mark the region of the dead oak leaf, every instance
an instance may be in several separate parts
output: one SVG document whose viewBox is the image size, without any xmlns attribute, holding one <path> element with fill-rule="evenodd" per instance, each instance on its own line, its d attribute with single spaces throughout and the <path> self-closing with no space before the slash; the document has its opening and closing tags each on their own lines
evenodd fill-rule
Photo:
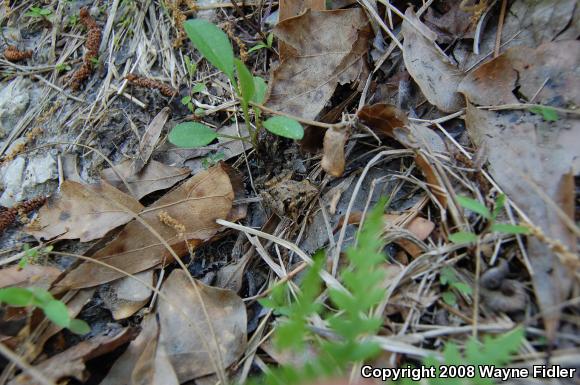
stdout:
<svg viewBox="0 0 580 385">
<path fill-rule="evenodd" d="M 403 47 L 403 55 L 405 66 L 411 76 L 417 84 L 429 102 L 445 112 L 453 112 L 457 111 L 465 106 L 463 98 L 457 91 L 457 87 L 464 74 L 455 66 L 448 59 L 436 45 L 436 34 L 423 24 L 410 7 L 405 13 L 407 19 L 403 21 L 401 30 L 404 38 Z"/>
<path fill-rule="evenodd" d="M 56 237 L 60 239 L 78 239 L 82 242 L 86 242 L 100 238 L 116 227 L 126 224 L 132 219 L 132 215 L 122 210 L 114 202 L 119 203 L 135 212 L 139 212 L 143 207 L 138 201 L 105 182 L 94 185 L 86 185 L 71 181 L 65 181 L 61 186 L 60 194 L 56 197 L 50 198 L 46 204 L 40 209 L 37 219 L 26 228 L 26 232 L 34 236 L 38 239 L 52 239 Z"/>
<path fill-rule="evenodd" d="M 108 182 L 122 191 L 128 192 L 127 188 L 120 177 L 123 178 L 131 190 L 130 192 L 135 198 L 140 199 L 152 192 L 169 188 L 178 182 L 186 178 L 190 173 L 190 169 L 169 166 L 153 160 L 148 163 L 141 168 L 140 172 L 134 173 L 134 164 L 131 160 L 127 160 L 111 168 L 106 169 L 101 172 L 101 176 Z"/>
<path fill-rule="evenodd" d="M 161 328 L 159 342 L 164 347 L 176 373 L 180 383 L 199 377 L 214 373 L 217 365 L 226 368 L 235 362 L 244 352 L 247 340 L 246 332 L 247 324 L 247 317 L 245 304 L 239 296 L 232 291 L 203 285 L 200 281 L 195 281 L 195 289 L 192 285 L 190 280 L 182 270 L 175 270 L 168 278 L 162 287 L 162 291 L 168 299 L 179 299 L 179 307 L 172 303 L 161 299 L 158 308 L 158 314 Z M 217 354 L 216 341 L 219 349 L 221 354 Z M 221 357 L 222 363 L 217 362 Z"/>
<path fill-rule="evenodd" d="M 232 210 L 234 191 L 226 165 L 221 164 L 197 174 L 173 190 L 139 213 L 139 217 L 156 231 L 172 248 L 177 255 L 181 256 L 187 253 L 190 248 L 194 248 L 217 233 L 220 227 L 216 223 L 216 219 L 226 219 Z M 103 262 L 116 267 L 126 272 L 134 274 L 154 267 L 165 261 L 171 260 L 171 254 L 154 234 L 138 220 L 133 220 L 121 231 L 117 237 L 96 253 L 93 257 Z M 67 275 L 57 286 L 75 288 L 90 287 L 115 280 L 125 275 L 106 267 L 91 263 L 83 263 Z"/>
<path fill-rule="evenodd" d="M 497 105 L 519 103 L 519 99 L 515 96 L 516 88 L 519 95 L 529 101 L 533 99 L 535 103 L 552 106 L 568 107 L 569 105 L 578 106 L 580 102 L 580 78 L 577 65 L 580 61 L 580 42 L 571 40 L 546 43 L 535 49 L 521 46 L 511 48 L 498 57 L 482 65 L 463 79 L 459 86 L 458 90 L 466 95 L 470 102 L 480 105 Z"/>
<path fill-rule="evenodd" d="M 346 84 L 357 80 L 366 69 L 365 56 L 370 35 L 369 22 L 363 10 L 358 8 L 332 11 L 314 11 L 308 10 L 302 15 L 284 20 L 277 25 L 275 33 L 291 53 L 272 73 L 267 107 L 294 115 L 310 119 L 315 119 L 333 94 L 337 84 Z"/>
</svg>

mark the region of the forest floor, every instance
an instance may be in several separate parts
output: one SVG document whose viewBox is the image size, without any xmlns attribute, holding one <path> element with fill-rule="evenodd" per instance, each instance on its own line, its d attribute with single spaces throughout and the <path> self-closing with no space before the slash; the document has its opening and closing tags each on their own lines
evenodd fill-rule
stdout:
<svg viewBox="0 0 580 385">
<path fill-rule="evenodd" d="M 511 383 L 578 383 L 579 375 L 533 373 L 534 364 L 580 369 L 580 261 L 578 251 L 580 232 L 580 8 L 576 0 L 387 1 L 161 0 L 4 0 L 0 6 L 0 82 L 0 357 L 0 384 L 241 384 L 260 377 L 268 383 L 301 383 L 323 374 L 359 381 L 363 363 L 388 369 L 441 363 L 454 366 L 490 364 L 530 370 L 530 378 L 510 377 Z M 240 84 L 214 66 L 223 50 L 217 37 L 205 48 L 219 56 L 213 61 L 193 46 L 186 27 L 189 19 L 204 19 L 222 29 L 251 75 L 267 82 L 266 96 L 244 112 L 242 69 L 236 71 Z M 263 123 L 273 116 L 283 116 L 303 126 L 288 135 Z M 200 136 L 174 139 L 175 126 L 209 130 L 209 140 L 199 145 Z M 492 383 L 490 378 L 454 383 Z M 179 144 L 192 139 L 196 147 Z"/>
</svg>

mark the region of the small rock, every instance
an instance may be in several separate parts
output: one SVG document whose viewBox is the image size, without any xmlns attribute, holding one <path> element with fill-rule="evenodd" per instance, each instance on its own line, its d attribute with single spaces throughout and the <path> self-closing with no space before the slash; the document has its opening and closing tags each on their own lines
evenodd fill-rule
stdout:
<svg viewBox="0 0 580 385">
<path fill-rule="evenodd" d="M 25 165 L 25 159 L 22 157 L 18 157 L 8 164 L 2 167 L 0 173 L 2 176 L 2 182 L 4 189 L 4 191 L 0 198 L 0 205 L 7 207 L 11 207 L 22 199 L 23 192 L 22 191 L 22 182 Z"/>
<path fill-rule="evenodd" d="M 30 94 L 31 80 L 20 77 L 11 82 L 0 91 L 0 138 L 5 137 L 14 127 L 26 111 L 30 100 Z"/>
<path fill-rule="evenodd" d="M 50 192 L 51 186 L 47 185 L 47 182 L 57 178 L 57 163 L 51 154 L 46 154 L 46 155 L 33 158 L 29 160 L 28 165 L 24 174 L 24 180 L 22 183 L 22 189 L 27 198 L 29 198 Z"/>
</svg>

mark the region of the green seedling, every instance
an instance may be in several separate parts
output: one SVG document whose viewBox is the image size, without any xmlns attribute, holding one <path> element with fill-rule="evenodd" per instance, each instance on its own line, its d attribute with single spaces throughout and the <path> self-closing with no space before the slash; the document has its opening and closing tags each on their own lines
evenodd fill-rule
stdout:
<svg viewBox="0 0 580 385">
<path fill-rule="evenodd" d="M 52 14 L 52 10 L 39 7 L 36 7 L 32 6 L 24 15 L 31 18 L 42 19 L 47 19 L 47 21 Z"/>
<path fill-rule="evenodd" d="M 193 63 L 190 58 L 186 56 L 184 57 L 185 65 L 186 69 L 189 76 L 193 79 L 195 74 L 197 70 L 197 65 L 194 61 Z"/>
<path fill-rule="evenodd" d="M 55 68 L 57 72 L 69 71 L 73 68 L 71 66 L 65 63 L 60 63 L 55 65 Z"/>
<path fill-rule="evenodd" d="M 495 337 L 485 336 L 482 343 L 472 337 L 466 344 L 463 355 L 456 344 L 447 342 L 443 351 L 443 363 L 432 357 L 427 357 L 423 362 L 424 366 L 429 367 L 435 367 L 437 377 L 426 379 L 426 383 L 430 385 L 491 385 L 496 382 L 491 378 L 482 378 L 480 368 L 494 366 L 497 368 L 501 368 L 510 363 L 519 349 L 524 339 L 524 332 L 522 328 L 517 328 L 509 332 Z M 441 364 L 450 370 L 462 367 L 466 372 L 461 375 L 455 374 L 454 376 L 449 370 L 445 378 L 441 378 L 442 371 Z M 416 383 L 407 378 L 398 383 L 408 385 Z"/>
<path fill-rule="evenodd" d="M 274 342 L 280 349 L 291 349 L 298 353 L 303 353 L 307 342 L 311 343 L 318 354 L 303 367 L 284 366 L 272 370 L 262 379 L 262 383 L 270 385 L 297 384 L 322 376 L 344 376 L 353 363 L 368 361 L 377 355 L 381 349 L 376 343 L 369 341 L 369 337 L 377 335 L 383 323 L 381 316 L 374 313 L 375 308 L 385 297 L 386 293 L 382 285 L 386 276 L 381 265 L 385 263 L 385 257 L 382 252 L 384 245 L 381 237 L 383 229 L 383 215 L 386 201 L 381 201 L 370 213 L 361 230 L 357 244 L 346 251 L 349 265 L 342 270 L 340 277 L 346 290 L 328 289 L 329 299 L 326 304 L 320 295 L 322 288 L 321 271 L 325 259 L 323 251 L 313 256 L 314 264 L 304 275 L 294 300 L 290 300 L 290 291 L 280 284 L 274 288 L 270 297 L 260 301 L 262 305 L 273 309 L 275 313 L 280 316 L 274 335 Z M 332 338 L 324 338 L 313 332 L 309 320 L 314 317 L 321 318 L 328 327 L 328 335 Z"/>
<path fill-rule="evenodd" d="M 548 106 L 536 106 L 528 108 L 530 111 L 535 114 L 541 115 L 544 120 L 547 121 L 554 122 L 559 120 L 559 116 L 557 111 L 554 109 Z"/>
<path fill-rule="evenodd" d="M 440 284 L 448 287 L 449 289 L 443 292 L 442 295 L 443 301 L 452 306 L 457 303 L 457 297 L 455 293 L 452 289 L 459 291 L 462 295 L 471 295 L 472 291 L 471 287 L 458 279 L 456 272 L 450 267 L 446 267 L 441 270 L 439 278 Z"/>
<path fill-rule="evenodd" d="M 36 263 L 41 256 L 49 254 L 53 249 L 52 245 L 47 246 L 43 248 L 30 248 L 29 244 L 24 244 L 23 247 L 24 256 L 20 259 L 19 264 L 19 268 L 24 268 L 27 264 L 32 263 Z"/>
<path fill-rule="evenodd" d="M 252 53 L 252 52 L 261 50 L 262 49 L 271 49 L 272 47 L 274 35 L 271 32 L 267 37 L 265 41 L 261 41 L 256 45 L 252 47 L 248 50 L 248 53 Z"/>
<path fill-rule="evenodd" d="M 462 207 L 479 215 L 487 221 L 487 225 L 482 233 L 480 235 L 470 232 L 465 232 L 463 231 L 454 233 L 449 236 L 449 240 L 454 243 L 460 244 L 467 243 L 473 243 L 477 242 L 480 236 L 490 232 L 494 232 L 508 234 L 529 234 L 529 229 L 525 226 L 500 223 L 496 222 L 497 217 L 505 205 L 505 200 L 506 198 L 504 194 L 500 194 L 495 202 L 493 211 L 490 211 L 485 205 L 478 201 L 464 196 L 458 196 L 457 201 Z"/>
<path fill-rule="evenodd" d="M 257 147 L 257 132 L 262 127 L 260 105 L 264 102 L 267 88 L 266 82 L 262 78 L 253 76 L 250 71 L 242 61 L 234 57 L 233 48 L 227 36 L 223 31 L 213 24 L 201 19 L 195 19 L 184 22 L 184 30 L 196 49 L 202 54 L 205 59 L 228 77 L 241 104 L 245 122 L 250 132 L 250 142 Z M 219 136 L 214 130 L 200 123 L 182 123 L 174 128 L 169 137 L 169 141 L 179 147 L 189 148 L 206 146 Z M 299 122 L 286 117 L 274 117 L 263 122 L 263 127 L 276 135 L 294 139 L 302 139 L 304 131 Z M 250 117 L 250 106 L 253 109 L 256 129 L 252 128 Z M 247 140 L 247 138 L 235 138 L 241 140 Z"/>
<path fill-rule="evenodd" d="M 186 106 L 191 112 L 194 112 L 194 107 L 193 105 L 191 96 L 186 96 L 181 99 L 181 101 L 182 105 Z"/>
<path fill-rule="evenodd" d="M 24 307 L 37 308 L 41 309 L 49 320 L 61 327 L 68 328 L 72 333 L 83 335 L 90 332 L 90 327 L 85 321 L 78 319 L 71 319 L 69 315 L 68 309 L 63 302 L 54 298 L 51 293 L 43 289 L 35 287 L 28 288 L 12 287 L 0 289 L 0 304 L 4 303 L 13 307 Z"/>
</svg>

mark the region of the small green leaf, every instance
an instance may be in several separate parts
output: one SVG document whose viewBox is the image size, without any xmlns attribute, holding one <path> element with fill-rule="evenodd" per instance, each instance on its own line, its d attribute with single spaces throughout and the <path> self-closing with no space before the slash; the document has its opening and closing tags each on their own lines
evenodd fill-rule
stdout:
<svg viewBox="0 0 580 385">
<path fill-rule="evenodd" d="M 541 115 L 544 120 L 549 121 L 557 121 L 559 120 L 559 116 L 556 110 L 550 107 L 546 106 L 535 106 L 530 108 L 530 111 L 536 114 Z"/>
<path fill-rule="evenodd" d="M 196 108 L 193 112 L 194 112 L 194 115 L 199 116 L 204 116 L 205 114 L 205 110 L 202 108 L 198 108 L 200 107 Z"/>
<path fill-rule="evenodd" d="M 256 76 L 253 78 L 255 91 L 252 100 L 254 103 L 261 104 L 264 102 L 266 95 L 267 89 L 267 85 L 264 79 Z"/>
<path fill-rule="evenodd" d="M 452 306 L 456 304 L 456 296 L 453 292 L 449 291 L 447 291 L 442 293 L 442 297 L 445 303 Z"/>
<path fill-rule="evenodd" d="M 71 320 L 66 305 L 62 302 L 58 300 L 51 300 L 42 308 L 47 318 L 57 325 L 63 327 L 68 327 Z"/>
<path fill-rule="evenodd" d="M 183 26 L 186 33 L 196 49 L 212 64 L 227 75 L 233 83 L 234 81 L 234 56 L 232 46 L 226 34 L 214 24 L 202 19 L 193 19 L 185 22 Z"/>
<path fill-rule="evenodd" d="M 468 285 L 462 282 L 454 282 L 450 284 L 453 287 L 463 294 L 465 295 L 469 295 L 472 294 L 472 288 Z"/>
<path fill-rule="evenodd" d="M 259 50 L 264 48 L 268 48 L 264 43 L 260 43 L 250 48 L 247 52 L 248 54 Z"/>
<path fill-rule="evenodd" d="M 202 92 L 206 90 L 206 87 L 204 83 L 198 83 L 194 85 L 191 91 L 193 93 L 197 93 Z"/>
<path fill-rule="evenodd" d="M 72 332 L 79 335 L 83 335 L 88 334 L 91 330 L 90 326 L 83 320 L 77 319 L 72 319 L 69 324 L 68 329 Z"/>
<path fill-rule="evenodd" d="M 239 81 L 242 101 L 247 108 L 254 95 L 255 91 L 254 81 L 253 77 L 251 73 L 244 63 L 240 59 L 235 59 L 235 64 Z"/>
<path fill-rule="evenodd" d="M 477 235 L 473 233 L 469 232 L 458 232 L 450 235 L 449 238 L 450 241 L 457 244 L 469 243 L 473 243 L 477 241 Z"/>
<path fill-rule="evenodd" d="M 191 101 L 191 96 L 184 96 L 181 100 L 182 105 L 186 105 L 190 103 Z"/>
<path fill-rule="evenodd" d="M 33 294 L 34 298 L 34 305 L 39 307 L 43 307 L 44 306 L 49 302 L 54 300 L 54 298 L 51 293 L 46 290 L 42 288 L 34 287 L 33 287 L 29 289 Z"/>
<path fill-rule="evenodd" d="M 197 69 L 197 64 L 191 61 L 189 57 L 185 56 L 184 58 L 187 71 L 190 77 L 192 77 L 194 76 Z"/>
<path fill-rule="evenodd" d="M 440 271 L 440 282 L 442 285 L 446 285 L 457 281 L 457 277 L 455 272 L 451 267 L 447 266 Z"/>
<path fill-rule="evenodd" d="M 491 219 L 491 214 L 487 207 L 478 201 L 464 196 L 457 196 L 457 200 L 460 205 L 465 208 L 469 210 L 479 214 L 487 219 Z"/>
<path fill-rule="evenodd" d="M 264 127 L 269 131 L 279 136 L 280 136 L 292 139 L 299 140 L 303 138 L 304 132 L 303 128 L 300 123 L 290 118 L 283 116 L 275 116 L 263 122 Z"/>
<path fill-rule="evenodd" d="M 500 223 L 496 223 L 491 226 L 491 230 L 495 232 L 503 233 L 508 234 L 528 234 L 531 232 L 530 231 L 527 227 L 519 225 L 506 224 Z"/>
<path fill-rule="evenodd" d="M 205 146 L 217 138 L 217 135 L 215 131 L 206 125 L 196 122 L 187 122 L 176 125 L 169 134 L 168 139 L 170 142 L 178 147 L 185 148 L 192 148 Z"/>
<path fill-rule="evenodd" d="M 495 206 L 492 215 L 492 219 L 495 220 L 505 205 L 506 197 L 503 193 L 499 195 L 495 203 Z"/>
<path fill-rule="evenodd" d="M 266 44 L 268 48 L 271 48 L 273 43 L 274 35 L 275 34 L 271 33 L 267 36 L 267 39 Z"/>
<path fill-rule="evenodd" d="M 0 289 L 0 303 L 5 303 L 10 306 L 19 307 L 25 307 L 31 305 L 33 301 L 34 297 L 31 291 L 27 289 L 23 288 L 13 287 L 9 287 Z"/>
</svg>

